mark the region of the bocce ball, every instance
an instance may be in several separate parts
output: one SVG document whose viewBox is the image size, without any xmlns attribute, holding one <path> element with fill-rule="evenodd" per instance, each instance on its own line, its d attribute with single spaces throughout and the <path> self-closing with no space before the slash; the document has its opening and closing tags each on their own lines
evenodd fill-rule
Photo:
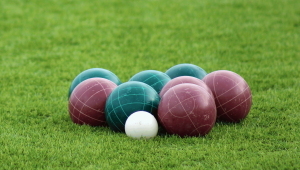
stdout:
<svg viewBox="0 0 300 170">
<path fill-rule="evenodd" d="M 195 77 L 199 79 L 201 79 L 208 74 L 203 69 L 198 66 L 191 64 L 179 64 L 172 67 L 165 72 L 171 79 L 181 76 L 190 76 Z"/>
<path fill-rule="evenodd" d="M 215 101 L 217 109 L 217 117 L 218 119 L 230 122 L 238 122 L 243 119 L 247 116 L 250 110 L 252 102 L 252 97 L 250 89 L 246 81 L 239 75 L 233 72 L 225 70 L 218 70 L 220 71 L 215 71 L 205 76 L 203 80 L 212 91 Z"/>
<path fill-rule="evenodd" d="M 125 133 L 129 136 L 135 139 L 145 138 L 148 139 L 152 138 L 156 136 L 158 132 L 158 125 L 157 121 L 153 115 L 145 111 L 138 111 L 136 112 L 131 114 L 127 119 L 125 123 Z"/>
<path fill-rule="evenodd" d="M 212 95 L 213 95 L 209 87 L 201 80 L 197 78 L 189 76 L 179 76 L 181 77 L 177 77 L 168 82 L 162 89 L 160 93 L 159 94 L 161 98 L 170 88 L 175 86 L 179 84 L 188 83 L 194 84 L 204 88 L 205 89 Z"/>
<path fill-rule="evenodd" d="M 125 132 L 124 126 L 127 118 L 133 113 L 137 111 L 146 111 L 152 114 L 157 117 L 157 111 L 160 99 L 158 93 L 150 86 L 144 83 L 135 81 L 131 81 L 122 84 L 115 88 L 111 94 L 108 98 L 106 103 L 105 110 L 106 119 L 108 124 L 112 130 L 121 132 Z"/>
<path fill-rule="evenodd" d="M 78 75 L 75 78 L 72 82 L 70 87 L 69 90 L 69 98 L 75 87 L 83 81 L 88 79 L 90 78 L 94 78 L 98 77 L 99 78 L 103 78 L 107 79 L 111 81 L 117 85 L 120 85 L 121 83 L 121 82 L 117 76 L 115 74 L 108 70 L 100 68 L 92 68 L 87 70 L 86 70 L 82 72 Z"/>
<path fill-rule="evenodd" d="M 169 82 L 171 79 L 168 75 L 162 72 L 154 70 L 147 70 L 138 73 L 133 76 L 129 81 L 137 81 L 145 83 L 149 85 L 157 91 L 157 93 L 160 93 L 161 89 L 163 88 L 165 84 Z"/>
<path fill-rule="evenodd" d="M 77 86 L 75 88 L 69 99 L 69 113 L 71 118 L 73 122 L 80 125 L 85 124 L 93 126 L 108 126 L 105 117 L 105 107 L 106 101 L 108 97 L 113 90 L 117 85 L 109 80 L 102 78 L 92 78 L 86 80 L 82 82 Z"/>
<path fill-rule="evenodd" d="M 158 117 L 161 124 L 169 134 L 176 134 L 182 137 L 187 136 L 203 136 L 210 132 L 214 125 L 216 120 L 216 108 L 214 100 L 212 96 L 203 88 L 197 85 L 193 84 L 186 83 L 177 85 L 171 88 L 165 93 L 161 99 L 158 110 Z"/>
</svg>

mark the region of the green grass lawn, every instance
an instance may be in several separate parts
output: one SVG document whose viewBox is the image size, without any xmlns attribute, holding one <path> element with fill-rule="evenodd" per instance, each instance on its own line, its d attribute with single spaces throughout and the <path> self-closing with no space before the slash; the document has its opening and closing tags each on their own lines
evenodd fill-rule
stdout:
<svg viewBox="0 0 300 170">
<path fill-rule="evenodd" d="M 68 169 L 236 169 L 300 169 L 300 143 L 300 0 L 205 0 L 201 1 L 191 0 L 160 1 L 156 0 L 147 1 L 137 0 L 131 1 L 109 0 L 50 0 L 0 0 L 0 169 Z M 199 66 L 208 72 L 223 69 L 234 71 L 242 76 L 249 84 L 253 97 L 253 104 L 250 112 L 246 119 L 236 124 L 217 122 L 211 132 L 205 137 L 182 138 L 175 136 L 159 136 L 151 140 L 133 140 L 122 133 L 114 133 L 109 128 L 81 126 L 72 123 L 68 111 L 68 91 L 72 81 L 79 73 L 87 69 L 96 67 L 108 69 L 114 73 L 125 83 L 133 75 L 141 71 L 150 69 L 164 72 L 172 66 L 180 63 L 191 63 Z"/>
</svg>

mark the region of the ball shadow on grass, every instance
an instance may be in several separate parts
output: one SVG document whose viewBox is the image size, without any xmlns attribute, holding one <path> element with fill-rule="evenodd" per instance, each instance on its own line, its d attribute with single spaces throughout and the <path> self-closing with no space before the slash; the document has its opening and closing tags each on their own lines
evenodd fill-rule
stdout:
<svg viewBox="0 0 300 170">
<path fill-rule="evenodd" d="M 245 119 L 241 119 L 239 122 L 230 122 L 217 119 L 214 126 L 217 125 L 219 125 L 224 126 L 222 125 L 232 126 L 236 125 L 243 124 L 243 123 Z"/>
</svg>

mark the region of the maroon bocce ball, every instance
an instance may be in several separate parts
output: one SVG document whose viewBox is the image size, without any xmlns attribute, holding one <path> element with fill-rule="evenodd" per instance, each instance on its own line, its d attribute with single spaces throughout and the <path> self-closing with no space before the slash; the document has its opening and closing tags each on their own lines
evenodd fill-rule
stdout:
<svg viewBox="0 0 300 170">
<path fill-rule="evenodd" d="M 211 90 L 214 96 L 217 109 L 217 117 L 218 119 L 230 122 L 238 122 L 243 119 L 247 116 L 250 110 L 252 102 L 252 97 L 250 89 L 246 81 L 242 77 L 235 73 L 230 71 L 224 70 L 215 71 L 210 73 L 203 78 L 203 80 Z"/>
<path fill-rule="evenodd" d="M 69 102 L 69 113 L 71 118 L 73 122 L 80 125 L 85 124 L 92 126 L 108 126 L 105 117 L 105 107 L 106 101 L 108 97 L 113 90 L 117 85 L 111 81 L 103 78 L 91 78 L 82 82 L 75 88 L 70 97 Z"/>
<path fill-rule="evenodd" d="M 164 86 L 159 94 L 160 98 L 161 97 L 171 88 L 177 85 L 185 83 L 189 83 L 197 85 L 204 88 L 205 89 L 212 95 L 213 95 L 209 87 L 201 80 L 197 78 L 189 76 L 179 76 L 181 77 L 177 77 L 171 80 Z"/>
<path fill-rule="evenodd" d="M 158 109 L 158 117 L 161 124 L 169 134 L 176 134 L 182 137 L 187 136 L 203 136 L 211 131 L 214 125 L 216 120 L 216 108 L 214 100 L 212 95 L 208 93 L 205 89 L 196 85 L 187 83 L 177 85 L 171 88 L 165 93 L 161 99 Z"/>
</svg>

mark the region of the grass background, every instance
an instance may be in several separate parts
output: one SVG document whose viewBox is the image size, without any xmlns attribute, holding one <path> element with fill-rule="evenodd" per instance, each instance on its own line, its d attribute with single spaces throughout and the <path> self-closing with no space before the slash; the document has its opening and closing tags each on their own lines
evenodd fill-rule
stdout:
<svg viewBox="0 0 300 170">
<path fill-rule="evenodd" d="M 179 0 L 151 1 L 92 0 L 88 1 L 78 0 L 0 0 L 0 7 L 0 169 L 59 169 L 63 168 L 78 169 L 206 169 L 299 169 L 300 112 L 300 81 L 299 77 L 300 67 L 300 1 L 296 0 L 205 0 L 201 1 L 191 0 L 183 1 Z M 181 63 L 190 63 L 198 65 L 208 72 L 223 69 L 234 71 L 239 74 L 248 82 L 253 94 L 253 105 L 248 117 L 240 123 L 236 124 L 217 122 L 212 130 L 206 137 L 182 138 L 175 136 L 160 136 L 148 141 L 139 141 L 128 138 L 125 134 L 112 132 L 109 128 L 81 126 L 72 123 L 68 113 L 68 89 L 73 79 L 84 70 L 96 67 L 104 68 L 113 72 L 124 82 L 140 71 L 151 69 L 165 72 L 169 67 Z"/>
</svg>

